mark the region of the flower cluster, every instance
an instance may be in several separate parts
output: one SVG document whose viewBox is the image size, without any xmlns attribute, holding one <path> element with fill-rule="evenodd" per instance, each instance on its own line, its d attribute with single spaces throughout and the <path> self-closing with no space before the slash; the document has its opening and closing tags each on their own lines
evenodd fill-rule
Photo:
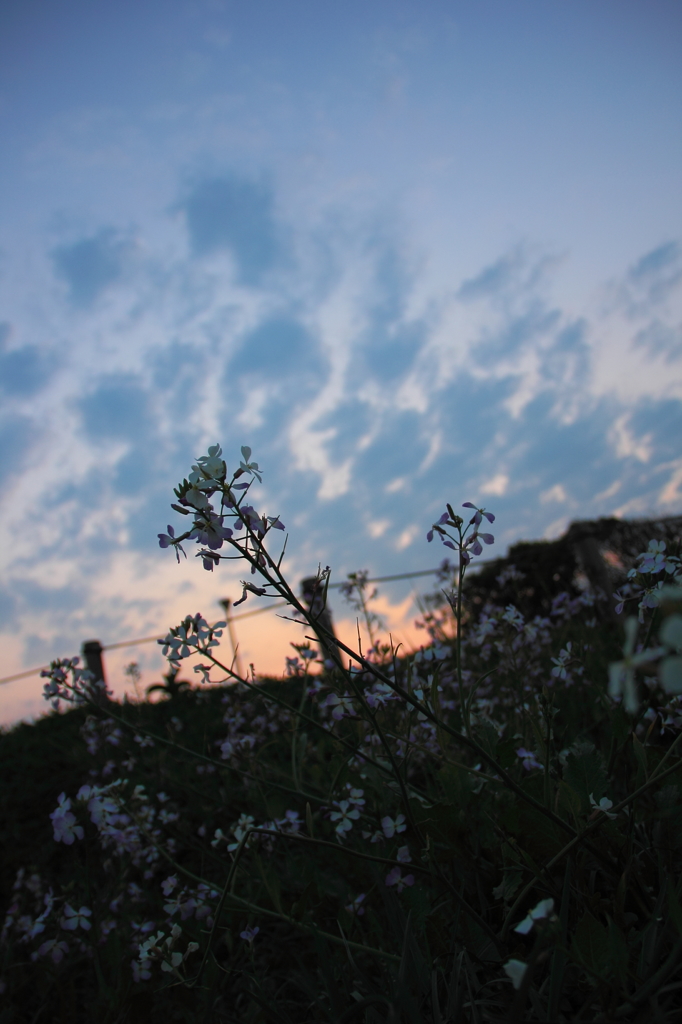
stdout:
<svg viewBox="0 0 682 1024">
<path fill-rule="evenodd" d="M 484 517 L 492 524 L 495 520 L 495 516 L 483 508 L 479 508 L 470 502 L 465 502 L 462 507 L 476 510 L 474 514 L 465 528 L 463 518 L 455 513 L 449 504 L 446 510 L 427 532 L 426 539 L 430 543 L 437 534 L 445 546 L 459 553 L 460 562 L 464 567 L 470 563 L 472 555 L 477 556 L 482 554 L 483 548 L 480 541 L 487 545 L 491 545 L 495 542 L 493 535 L 478 531 Z M 448 529 L 456 530 L 456 537 L 449 533 Z"/>
<path fill-rule="evenodd" d="M 273 848 L 273 837 L 259 832 L 254 832 L 254 829 L 261 829 L 267 832 L 280 832 L 284 834 L 296 834 L 300 831 L 302 824 L 298 812 L 294 810 L 287 810 L 282 818 L 278 818 L 265 822 L 261 825 L 256 825 L 253 815 L 244 814 L 231 826 L 227 835 L 219 828 L 215 830 L 214 837 L 211 843 L 212 848 L 218 847 L 224 842 L 229 853 L 235 852 L 244 841 L 246 846 L 252 846 L 259 843 L 267 850 L 271 852 Z"/>
<path fill-rule="evenodd" d="M 133 973 L 136 981 L 149 979 L 150 975 L 149 966 L 153 963 L 159 964 L 162 971 L 170 973 L 178 973 L 181 966 L 193 952 L 199 948 L 198 943 L 192 941 L 188 943 L 184 953 L 174 949 L 175 944 L 182 934 L 182 929 L 177 923 L 172 926 L 169 936 L 161 931 L 140 944 L 137 962 L 133 961 Z"/>
<path fill-rule="evenodd" d="M 143 785 L 136 785 L 126 799 L 123 793 L 128 784 L 125 779 L 117 779 L 105 786 L 84 785 L 79 789 L 75 801 L 89 814 L 91 822 L 95 827 L 102 848 L 132 862 L 135 866 L 144 868 L 148 877 L 152 876 L 160 856 L 160 847 L 163 842 L 163 833 L 159 826 L 172 822 L 176 817 L 169 808 L 157 809 L 152 803 Z M 55 841 L 72 845 L 76 839 L 83 840 L 85 833 L 72 808 L 72 801 L 62 793 L 59 797 L 58 806 L 50 815 L 52 822 Z"/>
<path fill-rule="evenodd" d="M 219 553 L 226 543 L 231 544 L 239 554 L 235 557 L 245 557 L 251 562 L 251 572 L 267 564 L 262 543 L 271 529 L 285 530 L 278 516 L 261 515 L 243 500 L 252 482 L 236 482 L 245 474 L 262 481 L 261 472 L 257 462 L 251 460 L 251 449 L 245 446 L 241 448 L 243 459 L 228 483 L 226 464 L 222 457 L 222 448 L 217 444 L 209 447 L 207 455 L 198 458 L 187 478 L 175 488 L 176 501 L 171 507 L 183 515 L 194 515 L 192 527 L 178 536 L 170 524 L 166 532 L 158 535 L 160 548 L 174 548 L 178 562 L 181 553 L 186 556 L 182 543 L 187 540 L 195 540 L 200 548 L 198 554 L 206 570 L 212 571 L 225 555 Z M 232 521 L 232 526 L 225 525 L 228 519 Z M 243 601 L 249 588 L 245 586 Z M 237 538 L 243 529 L 244 535 Z"/>
<path fill-rule="evenodd" d="M 666 541 L 651 540 L 647 551 L 639 554 L 636 560 L 639 564 L 628 570 L 626 583 L 615 593 L 617 614 L 621 614 L 626 606 L 637 601 L 640 623 L 644 623 L 645 610 L 658 608 L 665 584 L 682 584 L 682 561 L 679 556 L 674 556 L 666 553 Z"/>
<path fill-rule="evenodd" d="M 156 642 L 162 646 L 162 654 L 169 659 L 171 666 L 177 665 L 180 661 L 196 653 L 206 654 L 219 645 L 219 640 L 222 635 L 222 630 L 226 625 L 225 621 L 216 622 L 212 627 L 198 612 L 195 616 L 187 616 L 179 626 L 171 628 L 166 637 Z"/>
<path fill-rule="evenodd" d="M 298 644 L 281 680 L 242 677 L 220 662 L 219 642 L 224 624 L 189 615 L 160 642 L 174 678 L 182 662 L 196 655 L 195 669 L 212 687 L 167 686 L 162 703 L 99 706 L 75 662 L 54 663 L 48 698 L 78 692 L 92 713 L 78 722 L 92 768 L 75 796 L 61 792 L 50 818 L 54 840 L 93 871 L 99 857 L 102 881 L 91 897 L 87 878 L 61 890 L 25 879 L 9 907 L 3 936 L 56 976 L 89 957 L 97 966 L 126 949 L 133 985 L 181 996 L 185 985 L 210 1016 L 220 1001 L 244 1008 L 271 991 L 263 978 L 292 976 L 289 954 L 294 938 L 343 954 L 342 984 L 353 977 L 355 954 L 399 961 L 409 949 L 415 980 L 414 1019 L 442 1019 L 439 1000 L 447 981 L 440 965 L 454 956 L 448 1019 L 467 991 L 472 1014 L 505 1020 L 512 985 L 542 1019 L 568 1018 L 577 1007 L 552 995 L 552 950 L 571 953 L 570 975 L 584 1000 L 601 972 L 610 987 L 603 1006 L 616 1006 L 616 969 L 593 962 L 591 950 L 621 949 L 639 916 L 660 912 L 649 880 L 632 894 L 621 887 L 622 870 L 603 849 L 622 850 L 628 825 L 628 863 L 646 862 L 646 879 L 653 879 L 657 859 L 674 878 L 676 782 L 645 796 L 647 821 L 627 798 L 655 779 L 682 727 L 682 592 L 675 588 L 680 560 L 652 544 L 628 584 L 646 586 L 637 598 L 648 629 L 628 618 L 624 656 L 607 671 L 608 655 L 595 656 L 599 603 L 588 588 L 526 605 L 519 572 L 508 568 L 487 597 L 465 570 L 494 538 L 482 528 L 496 517 L 467 501 L 468 523 L 450 506 L 426 534 L 458 554 L 457 565 L 443 564 L 439 581 L 451 585 L 439 619 L 424 617 L 432 642 L 407 655 L 381 642 L 366 572 L 350 574 L 344 592 L 365 619 L 372 648 L 356 654 L 340 643 L 345 661 L 328 659 L 323 640 Z M 313 631 L 320 613 L 298 603 L 265 544 L 271 531 L 283 529 L 278 518 L 260 516 L 245 496 L 261 472 L 248 447 L 230 480 L 220 447 L 213 445 L 176 490 L 176 512 L 193 518 L 186 534 L 160 533 L 159 544 L 180 553 L 184 541 L 196 541 L 208 570 L 228 555 L 244 558 L 262 585 L 242 580 L 242 597 L 279 593 Z M 393 1003 L 357 977 L 347 983 L 356 1004 Z M 622 966 L 630 975 L 621 999 L 629 999 L 656 973 L 632 976 L 637 955 Z M 197 948 L 204 954 L 191 980 L 183 965 Z M 646 670 L 648 683 L 637 693 L 636 672 Z M 604 733 L 608 757 L 595 748 Z M 630 720 L 610 701 L 621 700 Z M 327 589 L 328 569 L 317 578 Z"/>
<path fill-rule="evenodd" d="M 80 659 L 76 657 L 71 659 L 59 659 L 51 662 L 49 669 L 42 670 L 40 675 L 48 680 L 43 687 L 43 695 L 45 699 L 50 701 L 55 709 L 59 709 L 60 701 L 77 704 L 100 703 L 111 694 L 103 680 L 95 680 L 93 674 L 87 669 L 79 668 Z"/>
<path fill-rule="evenodd" d="M 682 586 L 661 587 L 656 603 L 671 608 L 665 616 L 658 632 L 660 644 L 654 647 L 638 646 L 639 623 L 637 618 L 629 615 L 624 624 L 626 635 L 622 660 L 609 664 L 608 695 L 615 700 L 623 699 L 625 710 L 634 715 L 638 712 L 640 704 L 635 678 L 636 670 L 658 661 L 658 674 L 663 690 L 670 695 L 682 694 L 682 615 L 678 609 L 682 607 Z"/>
</svg>

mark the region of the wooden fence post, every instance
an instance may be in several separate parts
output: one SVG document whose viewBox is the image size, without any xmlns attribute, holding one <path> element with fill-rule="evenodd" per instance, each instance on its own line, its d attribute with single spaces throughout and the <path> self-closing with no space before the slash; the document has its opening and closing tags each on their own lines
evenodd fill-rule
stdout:
<svg viewBox="0 0 682 1024">
<path fill-rule="evenodd" d="M 219 601 L 223 608 L 232 651 L 233 659 L 232 666 L 236 671 L 239 676 L 243 677 L 243 672 L 238 650 L 238 645 L 231 613 L 232 602 L 230 598 L 226 598 Z"/>
<path fill-rule="evenodd" d="M 85 662 L 85 667 L 92 673 L 95 682 L 102 681 L 106 683 L 103 664 L 103 648 L 99 640 L 89 640 L 82 643 L 82 655 Z"/>
<path fill-rule="evenodd" d="M 335 636 L 331 612 L 328 606 L 324 606 L 324 588 L 317 577 L 309 577 L 302 580 L 300 586 L 303 599 L 308 606 L 310 611 L 324 629 L 333 636 Z M 325 662 L 330 662 L 335 665 L 339 663 L 339 652 L 335 645 L 326 638 L 324 634 L 315 630 L 319 638 Z"/>
</svg>

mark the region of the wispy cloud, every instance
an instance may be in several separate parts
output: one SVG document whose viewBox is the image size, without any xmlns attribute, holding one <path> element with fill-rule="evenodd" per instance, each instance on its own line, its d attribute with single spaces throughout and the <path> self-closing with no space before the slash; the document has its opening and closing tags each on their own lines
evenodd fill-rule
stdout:
<svg viewBox="0 0 682 1024">
<path fill-rule="evenodd" d="M 67 284 L 70 301 L 77 307 L 88 307 L 108 288 L 122 277 L 127 259 L 132 249 L 132 243 L 120 237 L 117 232 L 110 228 L 102 228 L 95 236 L 82 239 L 55 247 L 51 254 L 57 274 Z"/>
<path fill-rule="evenodd" d="M 41 236 L 33 259 L 45 277 L 40 301 L 33 280 L 5 280 L 8 317 L 0 332 L 1 439 L 4 488 L 0 528 L 4 582 L 0 598 L 11 666 L 74 650 L 87 633 L 108 640 L 165 627 L 173 617 L 238 591 L 236 569 L 208 577 L 196 564 L 178 569 L 154 545 L 167 520 L 172 487 L 209 443 L 220 440 L 230 461 L 246 442 L 266 470 L 263 504 L 294 525 L 288 563 L 294 577 L 306 575 L 320 560 L 340 573 L 368 565 L 375 572 L 422 568 L 434 561 L 422 535 L 446 501 L 481 500 L 498 512 L 498 549 L 521 536 L 557 535 L 571 517 L 676 510 L 682 502 L 679 438 L 682 434 L 682 354 L 678 342 L 682 293 L 679 244 L 667 243 L 637 260 L 578 307 L 558 300 L 556 283 L 566 262 L 519 244 L 443 287 L 404 227 L 387 228 L 385 218 L 340 217 L 338 208 L 295 219 L 264 178 L 225 173 L 183 186 L 178 177 L 176 201 L 160 205 L 156 222 L 135 231 L 108 225 L 75 236 L 71 225 Z"/>
<path fill-rule="evenodd" d="M 176 208 L 184 214 L 193 253 L 199 257 L 220 250 L 228 250 L 234 258 L 238 278 L 245 284 L 255 285 L 284 258 L 284 251 L 274 214 L 272 190 L 265 184 L 231 174 L 225 176 L 201 180 L 194 184 Z"/>
</svg>

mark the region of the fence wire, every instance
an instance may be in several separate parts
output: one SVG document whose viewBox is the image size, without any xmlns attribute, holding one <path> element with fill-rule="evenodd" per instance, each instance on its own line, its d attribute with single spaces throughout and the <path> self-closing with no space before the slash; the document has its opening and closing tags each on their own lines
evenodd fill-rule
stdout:
<svg viewBox="0 0 682 1024">
<path fill-rule="evenodd" d="M 371 584 L 397 581 L 435 575 L 441 570 L 438 568 L 369 578 L 364 582 Z M 155 642 L 164 638 L 165 634 L 120 641 L 102 646 L 103 652 Z M 244 619 L 269 612 L 277 608 L 288 606 L 288 601 L 279 601 L 269 605 L 233 616 L 229 616 L 229 622 L 235 623 Z M 0 679 L 0 685 L 39 675 L 50 666 L 44 665 L 39 667 L 28 669 Z M 329 583 L 329 589 L 341 589 L 348 581 Z M 487 559 L 476 562 L 472 569 L 496 559 Z"/>
</svg>

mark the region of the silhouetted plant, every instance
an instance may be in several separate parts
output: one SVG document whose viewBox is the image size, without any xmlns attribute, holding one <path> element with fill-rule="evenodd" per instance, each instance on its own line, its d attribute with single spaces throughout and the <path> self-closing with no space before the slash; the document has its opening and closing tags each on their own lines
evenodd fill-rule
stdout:
<svg viewBox="0 0 682 1024">
<path fill-rule="evenodd" d="M 191 522 L 184 534 L 169 526 L 159 542 L 179 554 L 194 540 L 204 568 L 213 572 L 224 558 L 241 558 L 251 569 L 241 595 L 287 600 L 293 618 L 312 627 L 278 681 L 240 675 L 218 655 L 222 624 L 190 615 L 165 636 L 170 701 L 116 705 L 74 660 L 53 663 L 45 689 L 48 700 L 76 704 L 91 769 L 83 786 L 62 791 L 50 815 L 54 839 L 69 856 L 17 875 L 3 933 L 5 995 L 12 1020 L 32 1020 L 49 1006 L 53 1020 L 99 1019 L 109 1021 L 146 1020 L 328 1022 L 674 1021 L 682 1008 L 682 830 L 680 823 L 682 711 L 682 588 L 679 556 L 653 541 L 616 600 L 638 605 L 639 617 L 627 618 L 622 656 L 596 616 L 591 591 L 556 594 L 546 615 L 525 616 L 514 604 L 468 603 L 467 579 L 491 534 L 481 531 L 495 516 L 467 502 L 462 517 L 450 505 L 426 535 L 454 552 L 455 562 L 443 567 L 444 601 L 424 605 L 425 646 L 407 656 L 379 638 L 363 573 L 351 574 L 346 589 L 366 621 L 371 647 L 363 653 L 338 640 L 322 623 L 323 601 L 304 606 L 288 583 L 270 540 L 284 525 L 246 502 L 260 470 L 247 447 L 230 479 L 219 447 L 214 445 L 176 489 L 174 508 Z M 197 687 L 175 682 L 181 665 L 194 657 Z M 326 598 L 330 569 L 319 567 L 316 588 Z M 500 589 L 522 580 L 508 568 Z"/>
</svg>

